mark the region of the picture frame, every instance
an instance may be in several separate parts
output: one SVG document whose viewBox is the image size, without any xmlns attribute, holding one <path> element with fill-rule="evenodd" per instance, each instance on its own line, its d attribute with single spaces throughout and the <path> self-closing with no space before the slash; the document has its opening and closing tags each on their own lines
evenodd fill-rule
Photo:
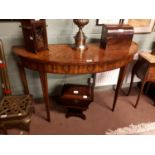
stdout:
<svg viewBox="0 0 155 155">
<path fill-rule="evenodd" d="M 96 21 L 96 25 L 111 25 L 126 24 L 130 24 L 128 25 L 133 26 L 134 30 L 135 35 L 136 34 L 141 33 L 152 33 L 150 32 L 155 31 L 155 19 L 97 19 Z"/>
<path fill-rule="evenodd" d="M 102 25 L 117 25 L 123 22 L 121 21 L 124 19 L 97 19 L 96 21 L 96 25 L 99 25 L 97 26 Z"/>
<path fill-rule="evenodd" d="M 0 19 L 0 22 L 20 22 L 22 20 L 20 19 Z"/>
<path fill-rule="evenodd" d="M 134 27 L 134 33 L 151 33 L 153 30 L 155 24 L 155 20 L 153 19 L 124 19 L 124 23 L 123 21 L 124 24 L 128 24 Z"/>
</svg>

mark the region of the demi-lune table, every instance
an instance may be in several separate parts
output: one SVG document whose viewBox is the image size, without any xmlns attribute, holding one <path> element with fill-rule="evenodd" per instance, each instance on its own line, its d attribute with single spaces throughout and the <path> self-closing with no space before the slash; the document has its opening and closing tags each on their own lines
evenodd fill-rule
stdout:
<svg viewBox="0 0 155 155">
<path fill-rule="evenodd" d="M 49 103 L 48 88 L 47 73 L 64 74 L 89 74 L 89 73 L 93 74 L 101 72 L 112 70 L 117 68 L 121 68 L 120 69 L 118 80 L 114 97 L 112 111 L 114 111 L 119 91 L 121 87 L 126 72 L 127 66 L 133 59 L 134 54 L 137 52 L 138 47 L 136 43 L 132 42 L 131 46 L 129 51 L 126 50 L 122 51 L 116 49 L 114 50 L 109 51 L 102 48 L 101 48 L 99 44 L 91 44 L 93 43 L 88 44 L 88 48 L 87 50 L 82 52 L 80 51 L 76 51 L 71 45 L 63 44 L 57 44 L 49 45 L 48 48 L 50 50 L 46 50 L 35 53 L 28 51 L 22 46 L 13 46 L 13 51 L 16 55 L 20 57 L 20 63 L 18 63 L 20 68 L 20 74 L 24 87 L 24 91 L 27 95 L 29 92 L 28 86 L 26 78 L 25 69 L 23 68 L 27 68 L 39 72 L 42 88 L 44 100 L 47 116 L 47 120 L 50 121 L 50 112 Z"/>
</svg>

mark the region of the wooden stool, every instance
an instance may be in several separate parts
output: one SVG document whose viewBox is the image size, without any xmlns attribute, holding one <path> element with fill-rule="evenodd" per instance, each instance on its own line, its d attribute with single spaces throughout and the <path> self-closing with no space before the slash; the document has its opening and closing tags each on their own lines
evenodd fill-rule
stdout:
<svg viewBox="0 0 155 155">
<path fill-rule="evenodd" d="M 30 95 L 22 95 L 14 96 L 10 95 L 12 96 L 4 96 L 1 101 L 0 104 L 0 129 L 3 134 L 7 134 L 7 129 L 14 128 L 16 128 L 27 131 L 29 132 L 29 128 L 31 120 L 31 116 L 34 111 L 32 96 Z"/>
<path fill-rule="evenodd" d="M 140 96 L 142 93 L 144 86 L 146 82 L 155 82 L 155 55 L 151 54 L 152 53 L 143 52 L 139 54 L 139 59 L 135 65 L 134 66 L 132 72 L 131 80 L 129 90 L 127 95 L 129 95 L 131 91 L 132 86 L 134 77 L 134 75 L 137 75 L 142 81 L 140 88 L 140 89 L 137 100 L 135 105 L 135 109 L 137 107 L 140 97 Z M 148 84 L 146 90 L 146 92 L 148 88 Z"/>
</svg>

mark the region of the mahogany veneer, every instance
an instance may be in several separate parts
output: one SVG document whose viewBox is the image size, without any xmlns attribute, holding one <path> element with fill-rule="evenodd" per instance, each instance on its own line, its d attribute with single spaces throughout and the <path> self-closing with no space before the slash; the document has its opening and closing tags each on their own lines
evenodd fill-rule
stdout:
<svg viewBox="0 0 155 155">
<path fill-rule="evenodd" d="M 128 63 L 132 61 L 134 55 L 137 51 L 137 44 L 133 42 L 130 48 L 129 52 L 125 52 L 122 50 L 112 50 L 112 51 L 101 48 L 99 44 L 88 44 L 88 50 L 84 51 L 83 53 L 79 51 L 75 51 L 71 46 L 72 45 L 49 45 L 49 50 L 45 50 L 41 51 L 36 54 L 26 50 L 24 47 L 20 46 L 14 46 L 13 48 L 13 52 L 20 57 L 21 61 L 19 65 L 20 69 L 21 76 L 25 89 L 25 93 L 29 93 L 24 69 L 25 67 L 39 72 L 42 85 L 43 94 L 45 102 L 48 122 L 49 120 L 50 122 L 50 114 L 49 103 L 48 92 L 47 73 L 66 74 L 80 74 L 97 73 L 115 69 L 120 67 L 120 71 L 116 90 L 112 109 L 113 111 L 115 108 L 116 102 L 119 90 L 122 84 L 126 71 L 126 70 Z"/>
<path fill-rule="evenodd" d="M 86 119 L 86 117 L 83 113 L 83 111 L 87 109 L 89 105 L 93 100 L 93 87 L 86 85 L 69 84 L 65 84 L 63 87 L 62 92 L 60 98 L 61 105 L 62 105 L 68 109 L 67 114 L 66 112 L 66 117 L 73 116 L 77 116 L 83 118 L 81 119 Z"/>
</svg>

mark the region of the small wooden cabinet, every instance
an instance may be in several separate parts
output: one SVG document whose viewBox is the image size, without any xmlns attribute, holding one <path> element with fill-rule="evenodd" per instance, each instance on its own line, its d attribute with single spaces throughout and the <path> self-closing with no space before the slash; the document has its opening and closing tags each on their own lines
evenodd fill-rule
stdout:
<svg viewBox="0 0 155 155">
<path fill-rule="evenodd" d="M 77 116 L 83 118 L 81 119 L 86 119 L 86 117 L 83 113 L 84 110 L 88 109 L 89 104 L 93 101 L 93 87 L 91 86 L 85 85 L 69 84 L 65 84 L 63 87 L 62 92 L 60 98 L 60 102 L 64 107 L 68 109 L 67 114 L 66 112 L 66 117 L 73 116 Z"/>
</svg>

